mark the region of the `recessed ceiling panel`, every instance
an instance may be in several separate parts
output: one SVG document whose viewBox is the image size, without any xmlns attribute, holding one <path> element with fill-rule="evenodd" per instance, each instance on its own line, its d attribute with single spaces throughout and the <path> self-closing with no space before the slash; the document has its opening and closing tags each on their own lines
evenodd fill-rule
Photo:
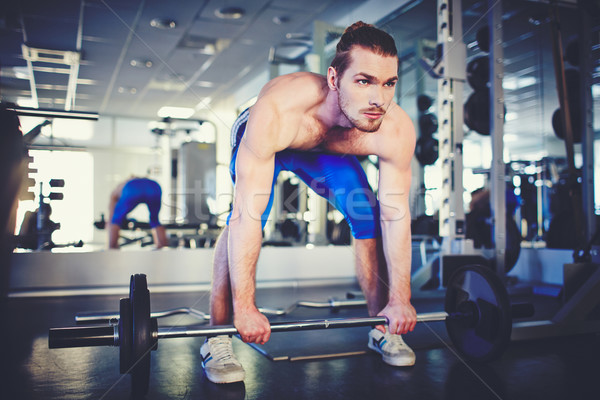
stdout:
<svg viewBox="0 0 600 400">
<path fill-rule="evenodd" d="M 208 55 L 199 53 L 194 51 L 188 50 L 176 49 L 166 62 L 169 67 L 167 72 L 170 74 L 176 74 L 183 77 L 184 79 L 188 79 L 211 57 Z"/>
<path fill-rule="evenodd" d="M 92 66 L 81 65 L 79 69 L 79 79 L 87 79 L 95 81 L 99 85 L 105 87 L 110 79 L 112 72 L 112 67 L 108 66 L 107 68 L 99 68 L 96 65 Z"/>
<path fill-rule="evenodd" d="M 161 31 L 167 34 L 175 34 L 179 36 L 188 29 L 192 22 L 203 8 L 207 0 L 203 1 L 197 0 L 177 0 L 176 5 L 173 1 L 155 0 L 150 1 L 146 1 L 144 9 L 140 19 L 139 32 L 141 33 L 147 30 L 152 30 Z M 172 21 L 176 24 L 174 28 L 165 28 L 155 27 L 151 25 L 152 19 L 168 21 Z"/>
<path fill-rule="evenodd" d="M 83 41 L 82 50 L 82 67 L 87 66 L 97 68 L 103 68 L 107 67 L 111 70 L 113 68 L 119 58 L 122 49 L 114 44 L 112 43 Z"/>
<path fill-rule="evenodd" d="M 300 1 L 294 0 L 274 0 L 269 4 L 273 8 L 279 8 L 300 11 L 304 11 L 317 9 L 329 1 L 317 0 L 304 0 Z"/>
<path fill-rule="evenodd" d="M 285 39 L 287 33 L 294 32 L 298 28 L 306 25 L 310 23 L 309 14 L 302 12 L 297 12 L 293 14 L 287 14 L 289 21 L 283 24 L 278 24 L 274 22 L 274 18 L 282 16 L 281 10 L 270 8 L 264 10 L 245 32 L 246 37 L 258 42 L 263 42 L 275 44 Z"/>
<path fill-rule="evenodd" d="M 115 87 L 120 87 L 118 86 L 135 88 L 140 91 L 152 78 L 154 72 L 147 70 L 140 70 L 132 67 L 128 65 L 123 65 L 119 73 L 116 77 L 115 83 Z"/>
<path fill-rule="evenodd" d="M 199 16 L 201 18 L 219 21 L 228 21 L 238 23 L 242 25 L 253 19 L 255 15 L 263 9 L 269 2 L 269 0 L 253 0 L 239 1 L 235 2 L 230 0 L 215 0 L 209 2 L 207 6 L 203 10 Z M 223 19 L 216 16 L 216 11 L 226 8 L 231 8 L 234 7 L 240 7 L 246 12 L 240 19 Z"/>
<path fill-rule="evenodd" d="M 170 35 L 162 35 L 157 32 L 149 33 L 143 36 L 137 36 L 132 39 L 126 55 L 126 62 L 130 62 L 132 60 L 150 60 L 155 65 L 165 63 L 169 56 L 170 52 L 172 52 L 177 44 L 178 40 L 178 37 Z"/>
<path fill-rule="evenodd" d="M 231 21 L 215 21 L 207 19 L 197 19 L 190 28 L 189 34 L 192 35 L 216 39 L 222 38 L 225 39 L 230 39 L 239 36 L 243 31 L 245 25 Z"/>
<path fill-rule="evenodd" d="M 268 60 L 269 47 L 266 45 L 262 46 L 258 45 L 247 46 L 238 44 L 217 57 L 213 64 L 199 77 L 200 80 L 221 83 L 227 83 L 236 77 L 239 73 L 250 65 L 253 65 L 259 59 Z"/>
<path fill-rule="evenodd" d="M 84 21 L 82 31 L 84 38 L 88 37 L 92 40 L 105 42 L 122 45 L 130 33 L 131 29 L 136 17 L 137 9 L 125 9 L 113 10 L 103 7 L 86 7 L 84 14 Z"/>
</svg>

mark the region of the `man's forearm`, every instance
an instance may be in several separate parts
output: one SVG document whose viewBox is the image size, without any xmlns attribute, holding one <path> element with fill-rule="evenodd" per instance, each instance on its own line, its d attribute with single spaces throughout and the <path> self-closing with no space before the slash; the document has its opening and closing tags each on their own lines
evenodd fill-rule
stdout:
<svg viewBox="0 0 600 400">
<path fill-rule="evenodd" d="M 405 302 L 410 301 L 411 295 L 411 288 L 410 284 L 411 276 L 411 237 L 410 226 L 405 220 L 396 220 L 388 221 L 382 220 L 382 236 L 384 253 L 386 258 L 389 278 L 389 300 L 391 303 L 400 301 Z"/>
<path fill-rule="evenodd" d="M 241 218 L 230 222 L 228 247 L 229 251 L 229 270 L 232 293 L 234 312 L 238 312 L 255 307 L 255 292 L 256 266 L 262 244 L 262 229 L 261 222 Z"/>
</svg>

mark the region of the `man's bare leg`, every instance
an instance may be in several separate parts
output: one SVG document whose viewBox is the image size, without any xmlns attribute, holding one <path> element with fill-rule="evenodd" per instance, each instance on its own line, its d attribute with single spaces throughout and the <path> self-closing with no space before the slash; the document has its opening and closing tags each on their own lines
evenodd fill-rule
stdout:
<svg viewBox="0 0 600 400">
<path fill-rule="evenodd" d="M 164 226 L 160 225 L 152 229 L 152 233 L 154 242 L 157 248 L 159 249 L 168 245 L 168 242 L 166 234 L 166 230 Z"/>
<path fill-rule="evenodd" d="M 119 249 L 119 246 L 120 247 L 118 242 L 120 230 L 120 226 L 115 224 L 110 223 L 108 224 L 109 244 L 109 248 L 112 249 Z"/>
<path fill-rule="evenodd" d="M 210 301 L 210 314 L 211 316 L 210 325 L 220 325 L 231 324 L 233 319 L 232 296 L 230 283 L 228 257 L 228 226 L 226 226 L 217 240 L 215 247 L 215 251 L 213 263 L 213 270 L 212 285 Z"/>
<path fill-rule="evenodd" d="M 368 311 L 370 316 L 375 316 L 387 305 L 389 288 L 388 279 L 387 267 L 383 253 L 381 238 L 375 238 L 371 239 L 355 239 L 355 262 L 357 278 L 367 302 Z"/>
</svg>

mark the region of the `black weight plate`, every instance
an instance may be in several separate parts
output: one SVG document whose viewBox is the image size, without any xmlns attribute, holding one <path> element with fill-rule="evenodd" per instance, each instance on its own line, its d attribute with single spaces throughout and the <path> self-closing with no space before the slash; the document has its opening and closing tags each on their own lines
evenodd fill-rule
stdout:
<svg viewBox="0 0 600 400">
<path fill-rule="evenodd" d="M 422 136 L 417 140 L 415 148 L 415 156 L 420 164 L 423 166 L 431 165 L 435 163 L 439 156 L 439 144 L 438 140 L 431 137 Z"/>
<path fill-rule="evenodd" d="M 490 122 L 489 118 L 490 114 L 490 108 L 489 89 L 485 88 L 472 92 L 464 106 L 464 121 L 468 128 L 482 135 L 490 135 Z"/>
<path fill-rule="evenodd" d="M 509 344 L 512 328 L 511 304 L 507 291 L 499 277 L 490 268 L 480 265 L 468 265 L 459 268 L 451 277 L 447 286 L 445 302 L 445 310 L 449 315 L 471 309 L 475 311 L 475 318 L 446 318 L 446 325 L 448 334 L 458 352 L 464 357 L 472 361 L 481 362 L 491 361 L 499 357 L 505 350 Z"/>
<path fill-rule="evenodd" d="M 467 80 L 470 85 L 475 91 L 487 89 L 487 85 L 489 81 L 490 76 L 489 63 L 489 57 L 485 56 L 481 56 L 474 59 L 467 64 Z"/>
<path fill-rule="evenodd" d="M 420 134 L 421 137 L 429 137 L 438 130 L 438 121 L 435 115 L 431 113 L 427 113 L 420 116 L 418 122 Z"/>
<path fill-rule="evenodd" d="M 417 97 L 417 104 L 419 112 L 425 112 L 431 107 L 433 103 L 433 99 L 426 95 L 422 94 Z"/>
<path fill-rule="evenodd" d="M 142 274 L 137 274 L 132 277 L 130 284 L 130 299 L 132 310 L 133 325 L 132 354 L 132 366 L 131 370 L 132 382 L 132 395 L 134 399 L 143 396 L 147 393 L 149 381 L 151 361 L 150 351 L 154 346 L 152 335 L 152 323 L 150 313 L 150 296 L 147 287 L 146 276 Z"/>
<path fill-rule="evenodd" d="M 478 46 L 482 51 L 487 53 L 490 49 L 490 45 L 489 41 L 490 37 L 489 27 L 486 25 L 479 29 L 476 34 L 476 39 Z"/>
<path fill-rule="evenodd" d="M 133 325 L 130 298 L 121 298 L 120 301 L 119 328 L 119 352 L 120 356 L 119 361 L 120 365 L 119 368 L 121 374 L 127 373 L 131 366 L 132 350 L 132 343 Z"/>
</svg>

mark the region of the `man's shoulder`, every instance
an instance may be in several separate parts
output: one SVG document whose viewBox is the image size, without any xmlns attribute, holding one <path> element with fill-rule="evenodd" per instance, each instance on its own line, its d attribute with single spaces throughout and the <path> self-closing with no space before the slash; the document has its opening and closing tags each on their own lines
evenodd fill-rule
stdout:
<svg viewBox="0 0 600 400">
<path fill-rule="evenodd" d="M 413 129 L 413 125 L 412 120 L 408 114 L 401 107 L 395 103 L 392 103 L 386 113 L 384 124 L 382 126 L 382 130 L 384 130 L 386 134 L 390 133 L 396 135 Z"/>
<path fill-rule="evenodd" d="M 267 83 L 261 92 L 259 99 L 273 104 L 282 109 L 300 107 L 307 105 L 316 104 L 320 99 L 326 95 L 327 84 L 324 76 L 308 72 L 297 72 L 276 77 Z"/>
<path fill-rule="evenodd" d="M 393 102 L 390 106 L 388 110 L 388 114 L 397 122 L 405 122 L 410 121 L 410 118 L 404 109 L 401 108 L 397 103 Z"/>
<path fill-rule="evenodd" d="M 398 160 L 402 160 L 406 157 L 412 157 L 413 152 L 416 139 L 416 134 L 413 123 L 409 115 L 399 106 L 394 103 L 390 107 L 386 115 L 386 119 L 382 125 L 381 130 L 381 141 L 379 147 L 381 151 L 380 157 Z"/>
<path fill-rule="evenodd" d="M 281 75 L 275 78 L 273 78 L 271 82 L 282 82 L 288 84 L 305 84 L 321 86 L 326 84 L 326 80 L 325 76 L 318 74 L 310 72 L 304 71 L 297 72 Z"/>
</svg>

